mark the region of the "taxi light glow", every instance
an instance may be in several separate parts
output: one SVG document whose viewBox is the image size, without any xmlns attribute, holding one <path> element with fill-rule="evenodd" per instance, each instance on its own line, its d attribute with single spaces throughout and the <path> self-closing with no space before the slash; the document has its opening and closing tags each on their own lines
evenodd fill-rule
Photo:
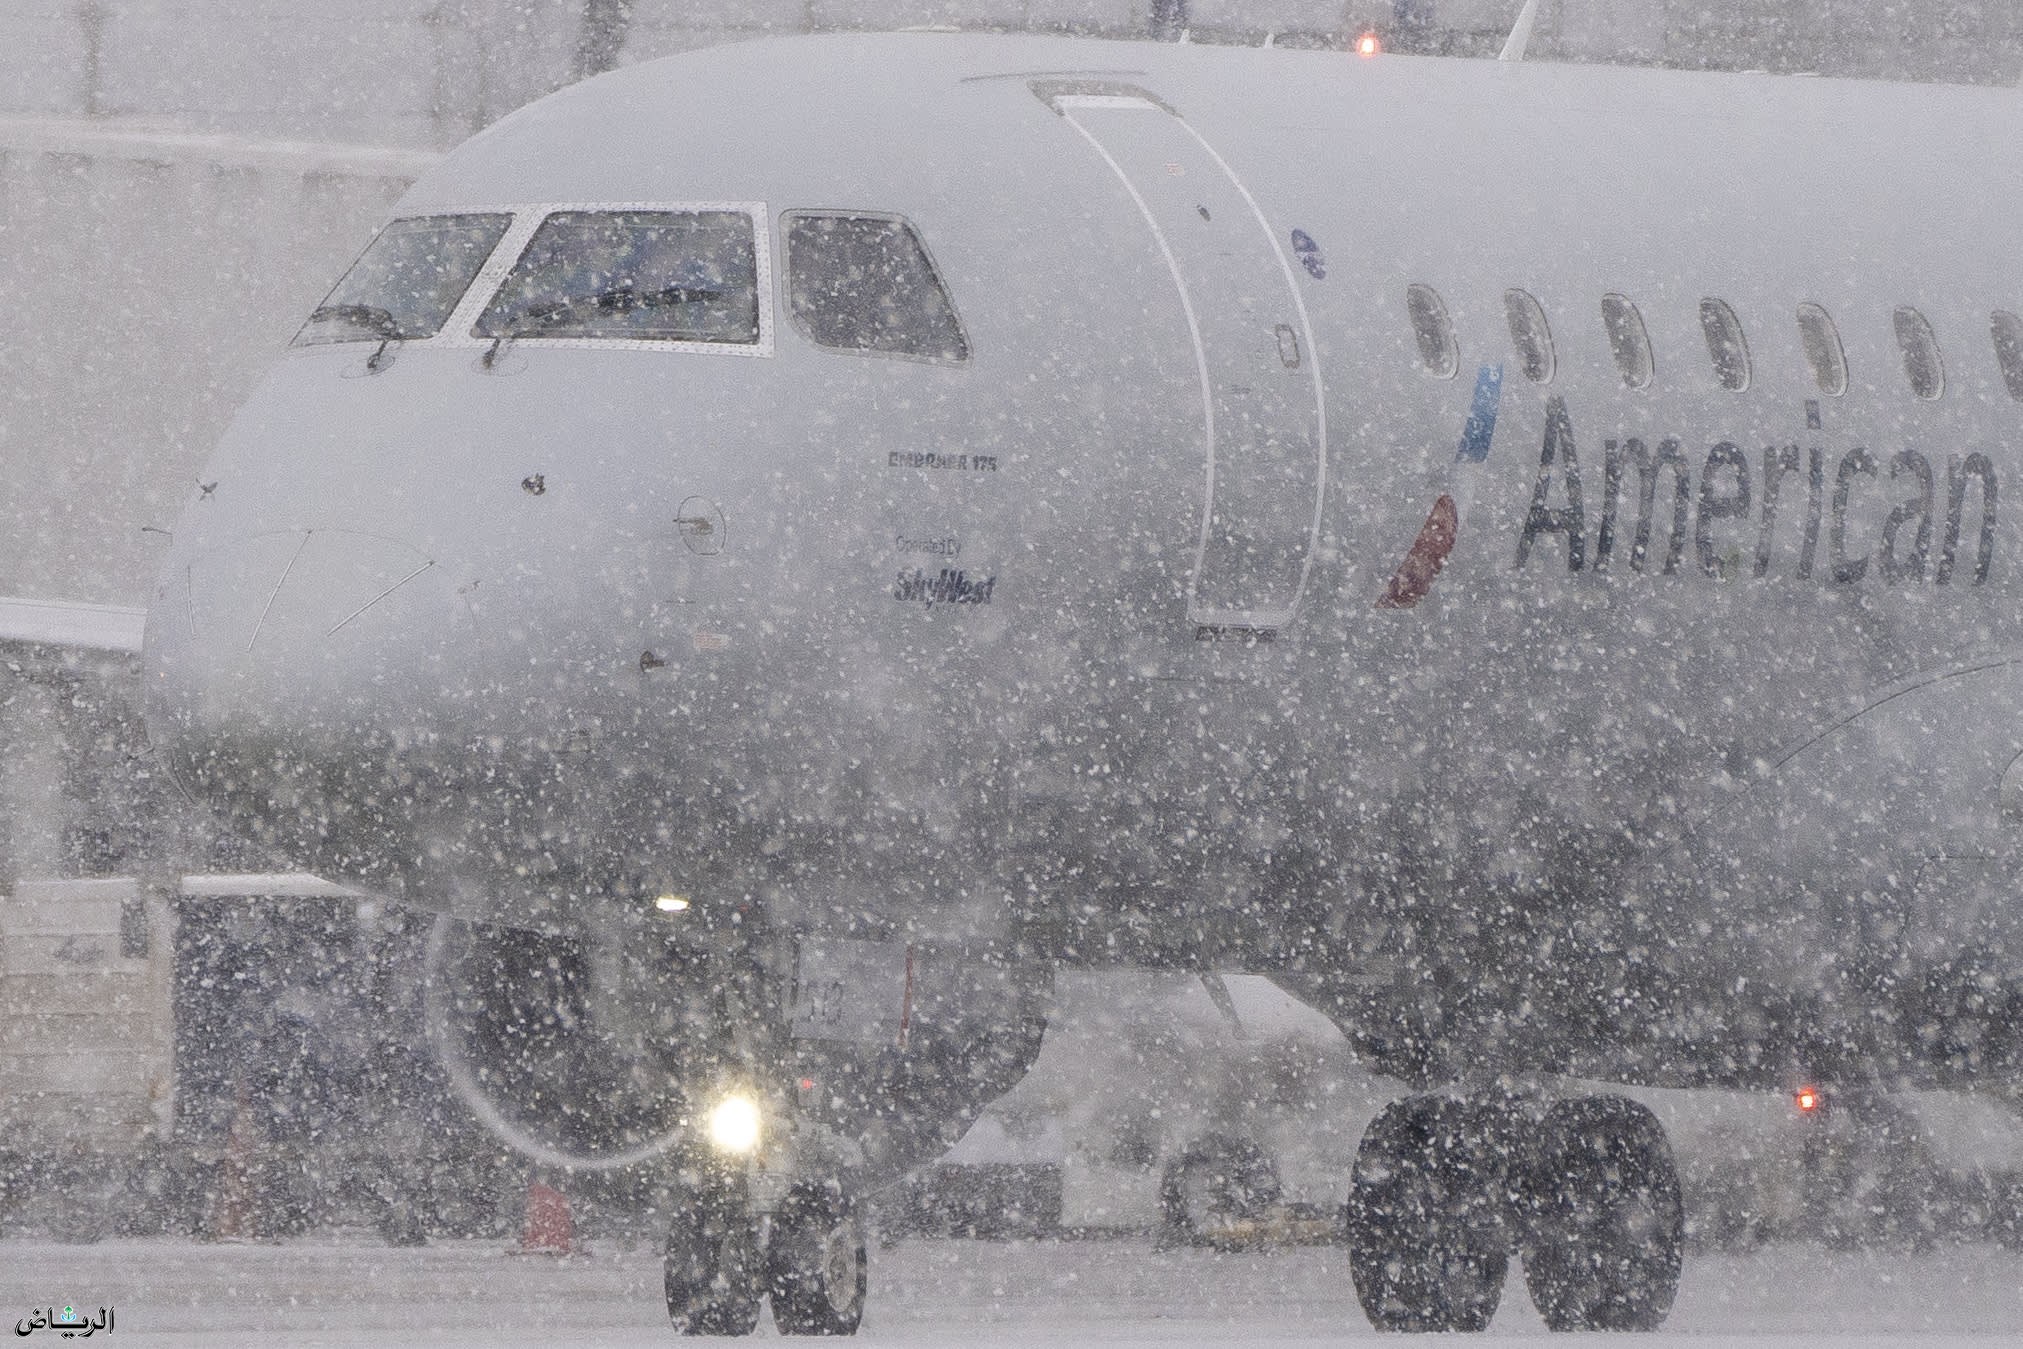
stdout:
<svg viewBox="0 0 2023 1349">
<path fill-rule="evenodd" d="M 684 897 L 671 894 L 662 894 L 655 899 L 655 906 L 659 911 L 667 913 L 677 913 L 686 911 L 690 906 L 690 901 Z"/>
<path fill-rule="evenodd" d="M 1360 36 L 1355 45 L 1355 49 L 1358 55 L 1364 58 L 1370 58 L 1380 53 L 1381 49 L 1381 42 L 1377 35 L 1371 31 Z"/>
<path fill-rule="evenodd" d="M 745 1095 L 731 1095 L 719 1102 L 712 1110 L 708 1118 L 708 1132 L 712 1145 L 727 1153 L 740 1154 L 752 1152 L 758 1145 L 761 1126 L 760 1110 L 756 1101 Z"/>
</svg>

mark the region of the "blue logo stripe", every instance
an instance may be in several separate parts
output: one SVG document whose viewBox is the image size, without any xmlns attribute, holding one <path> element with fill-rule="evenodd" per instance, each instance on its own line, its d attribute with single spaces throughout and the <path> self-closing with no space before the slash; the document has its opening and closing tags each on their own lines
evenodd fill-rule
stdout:
<svg viewBox="0 0 2023 1349">
<path fill-rule="evenodd" d="M 1483 462 L 1489 454 L 1499 411 L 1503 369 L 1500 365 L 1480 367 L 1475 386 L 1471 410 L 1463 430 L 1457 453 L 1457 461 Z"/>
</svg>

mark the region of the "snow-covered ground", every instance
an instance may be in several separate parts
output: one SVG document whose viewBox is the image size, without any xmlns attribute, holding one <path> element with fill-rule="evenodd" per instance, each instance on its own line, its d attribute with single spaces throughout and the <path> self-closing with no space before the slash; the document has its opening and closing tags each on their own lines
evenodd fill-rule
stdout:
<svg viewBox="0 0 2023 1349">
<path fill-rule="evenodd" d="M 198 1245 L 180 1242 L 114 1241 L 87 1247 L 0 1241 L 0 1323 L 11 1325 L 37 1307 L 113 1308 L 119 1343 L 193 1346 L 430 1344 L 464 1345 L 671 1344 L 660 1302 L 658 1253 L 648 1247 L 607 1244 L 568 1259 L 503 1254 L 497 1243 L 448 1242 L 406 1251 L 339 1237 L 287 1245 Z M 860 1343 L 868 1345 L 1315 1345 L 1374 1335 L 1356 1307 L 1341 1251 L 1324 1247 L 1251 1254 L 1156 1250 L 1147 1243 L 910 1241 L 873 1252 L 872 1299 Z M 1836 1252 L 1788 1245 L 1741 1256 L 1692 1256 L 1664 1340 L 1685 1345 L 2014 1343 L 2023 1332 L 2023 1255 L 1982 1246 L 1945 1247 L 1926 1255 Z M 1502 1308 L 1484 1345 L 1547 1336 L 1514 1271 Z"/>
</svg>

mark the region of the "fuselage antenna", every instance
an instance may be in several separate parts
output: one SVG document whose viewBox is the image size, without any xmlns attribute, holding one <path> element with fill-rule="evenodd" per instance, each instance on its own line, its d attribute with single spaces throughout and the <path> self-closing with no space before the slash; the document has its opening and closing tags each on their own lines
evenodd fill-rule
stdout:
<svg viewBox="0 0 2023 1349">
<path fill-rule="evenodd" d="M 1525 0 L 1498 58 L 1499 61 L 1514 62 L 1523 60 L 1533 29 L 1540 0 Z"/>
</svg>

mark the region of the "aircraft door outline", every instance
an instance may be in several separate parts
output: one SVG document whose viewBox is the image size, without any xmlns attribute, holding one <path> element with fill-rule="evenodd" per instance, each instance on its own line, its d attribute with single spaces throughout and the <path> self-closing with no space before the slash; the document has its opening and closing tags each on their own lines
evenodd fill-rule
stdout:
<svg viewBox="0 0 2023 1349">
<path fill-rule="evenodd" d="M 1207 486 L 1188 592 L 1188 620 L 1197 627 L 1274 631 L 1294 619 L 1310 578 L 1326 487 L 1326 410 L 1312 327 L 1290 263 L 1255 198 L 1211 144 L 1177 114 L 1141 91 L 1061 92 L 1047 100 L 1100 154 L 1137 205 L 1175 284 L 1192 341 L 1203 409 Z"/>
</svg>

